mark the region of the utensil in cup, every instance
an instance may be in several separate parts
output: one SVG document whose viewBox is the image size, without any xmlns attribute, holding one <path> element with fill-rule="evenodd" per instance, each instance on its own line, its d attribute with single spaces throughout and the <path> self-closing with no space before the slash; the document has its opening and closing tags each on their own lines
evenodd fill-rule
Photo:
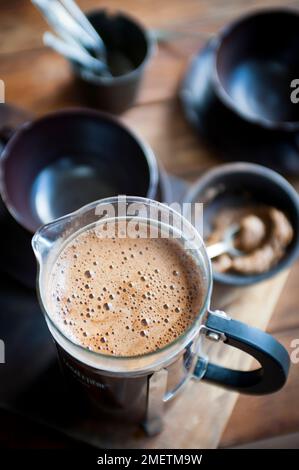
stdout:
<svg viewBox="0 0 299 470">
<path fill-rule="evenodd" d="M 120 113 L 131 107 L 135 102 L 144 74 L 145 70 L 154 51 L 156 42 L 151 34 L 140 24 L 134 19 L 122 12 L 111 14 L 103 10 L 97 10 L 92 12 L 87 15 L 94 28 L 99 31 L 106 47 L 107 53 L 107 64 L 112 76 L 109 77 L 96 74 L 80 66 L 76 62 L 71 62 L 71 66 L 76 78 L 79 90 L 90 106 L 114 113 Z"/>
<path fill-rule="evenodd" d="M 266 205 L 274 207 L 283 212 L 289 220 L 293 229 L 293 239 L 281 260 L 267 271 L 259 274 L 245 274 L 234 272 L 218 272 L 214 270 L 213 274 L 214 280 L 220 283 L 237 286 L 249 285 L 268 279 L 291 266 L 299 256 L 299 196 L 289 182 L 275 171 L 260 165 L 243 162 L 236 162 L 222 165 L 207 171 L 195 182 L 186 194 L 186 201 L 192 204 L 196 202 L 204 204 L 203 217 L 204 237 L 208 238 L 213 228 L 213 224 L 221 210 L 241 208 L 250 205 Z"/>
</svg>

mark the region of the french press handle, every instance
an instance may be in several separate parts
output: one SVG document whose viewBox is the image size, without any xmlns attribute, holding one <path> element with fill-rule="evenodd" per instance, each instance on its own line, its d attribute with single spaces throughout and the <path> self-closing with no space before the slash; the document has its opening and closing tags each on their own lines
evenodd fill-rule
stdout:
<svg viewBox="0 0 299 470">
<path fill-rule="evenodd" d="M 248 353 L 260 363 L 261 367 L 251 371 L 242 371 L 229 369 L 209 362 L 204 358 L 199 358 L 196 364 L 194 372 L 194 378 L 201 379 L 217 385 L 222 386 L 234 391 L 247 394 L 266 394 L 274 392 L 282 388 L 287 379 L 290 363 L 288 352 L 273 336 L 258 329 L 232 319 L 223 312 L 216 311 L 214 312 L 209 312 L 207 320 L 201 331 L 207 338 L 216 341 L 222 341 L 226 344 Z"/>
</svg>

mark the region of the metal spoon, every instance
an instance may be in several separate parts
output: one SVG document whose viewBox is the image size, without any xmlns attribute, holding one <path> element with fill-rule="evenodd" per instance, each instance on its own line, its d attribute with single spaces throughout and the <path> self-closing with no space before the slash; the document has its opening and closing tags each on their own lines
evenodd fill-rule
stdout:
<svg viewBox="0 0 299 470">
<path fill-rule="evenodd" d="M 101 52 L 101 56 L 106 60 L 107 55 L 106 52 L 106 47 L 101 37 L 90 22 L 87 17 L 74 0 L 60 0 L 71 15 L 82 27 L 84 29 L 93 37 L 97 44 L 98 48 Z"/>
<path fill-rule="evenodd" d="M 39 9 L 48 23 L 59 35 L 65 39 L 68 38 L 87 49 L 87 51 L 93 51 L 97 56 L 101 56 L 103 62 L 105 62 L 106 54 L 105 47 L 103 50 L 103 41 L 98 41 L 76 21 L 58 0 L 31 0 L 34 5 Z"/>
<path fill-rule="evenodd" d="M 78 43 L 80 43 L 85 47 L 94 48 L 94 40 L 79 26 L 77 24 L 63 8 L 62 10 L 60 4 L 57 9 L 57 1 L 50 2 L 47 0 L 31 0 L 34 5 L 39 9 L 48 23 L 58 34 L 62 36 L 66 34 Z"/>
<path fill-rule="evenodd" d="M 43 36 L 43 41 L 46 46 L 50 47 L 63 56 L 72 61 L 75 61 L 85 68 L 91 70 L 95 73 L 102 73 L 102 74 L 106 72 L 106 67 L 104 63 L 90 55 L 82 49 L 77 46 L 68 43 L 60 39 L 56 36 L 49 32 L 45 32 Z"/>
<path fill-rule="evenodd" d="M 244 252 L 239 250 L 235 248 L 234 243 L 235 235 L 239 232 L 240 228 L 239 224 L 234 224 L 225 230 L 223 240 L 217 243 L 207 246 L 207 252 L 210 259 L 212 259 L 220 255 L 225 253 L 229 254 L 233 256 L 243 256 Z"/>
</svg>

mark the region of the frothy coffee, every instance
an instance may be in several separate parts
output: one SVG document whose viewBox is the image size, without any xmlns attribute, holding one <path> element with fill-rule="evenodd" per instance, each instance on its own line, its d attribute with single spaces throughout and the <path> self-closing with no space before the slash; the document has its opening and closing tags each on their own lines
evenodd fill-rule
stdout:
<svg viewBox="0 0 299 470">
<path fill-rule="evenodd" d="M 48 308 L 53 319 L 63 333 L 75 342 L 93 351 L 118 356 L 132 356 L 141 355 L 162 348 L 180 336 L 190 327 L 201 308 L 203 300 L 203 293 L 201 272 L 193 257 L 185 251 L 180 242 L 174 239 L 131 237 L 120 238 L 116 237 L 101 237 L 97 228 L 89 228 L 79 234 L 64 246 L 57 259 L 50 274 L 50 285 L 48 302 Z"/>
</svg>

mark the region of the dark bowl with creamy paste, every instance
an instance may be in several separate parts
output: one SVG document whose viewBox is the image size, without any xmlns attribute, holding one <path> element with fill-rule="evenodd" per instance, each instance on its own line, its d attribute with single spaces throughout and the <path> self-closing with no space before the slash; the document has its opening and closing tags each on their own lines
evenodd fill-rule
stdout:
<svg viewBox="0 0 299 470">
<path fill-rule="evenodd" d="M 291 184 L 277 172 L 260 165 L 242 162 L 238 162 L 219 166 L 206 172 L 191 188 L 186 196 L 187 202 L 203 202 L 203 237 L 205 241 L 211 233 L 216 219 L 222 211 L 226 210 L 259 205 L 271 206 L 282 212 L 287 218 L 293 230 L 293 236 L 282 257 L 277 263 L 264 272 L 245 274 L 233 271 L 220 272 L 213 269 L 213 276 L 215 281 L 225 284 L 239 286 L 250 285 L 268 279 L 292 265 L 299 255 L 299 198 L 298 194 Z"/>
</svg>

